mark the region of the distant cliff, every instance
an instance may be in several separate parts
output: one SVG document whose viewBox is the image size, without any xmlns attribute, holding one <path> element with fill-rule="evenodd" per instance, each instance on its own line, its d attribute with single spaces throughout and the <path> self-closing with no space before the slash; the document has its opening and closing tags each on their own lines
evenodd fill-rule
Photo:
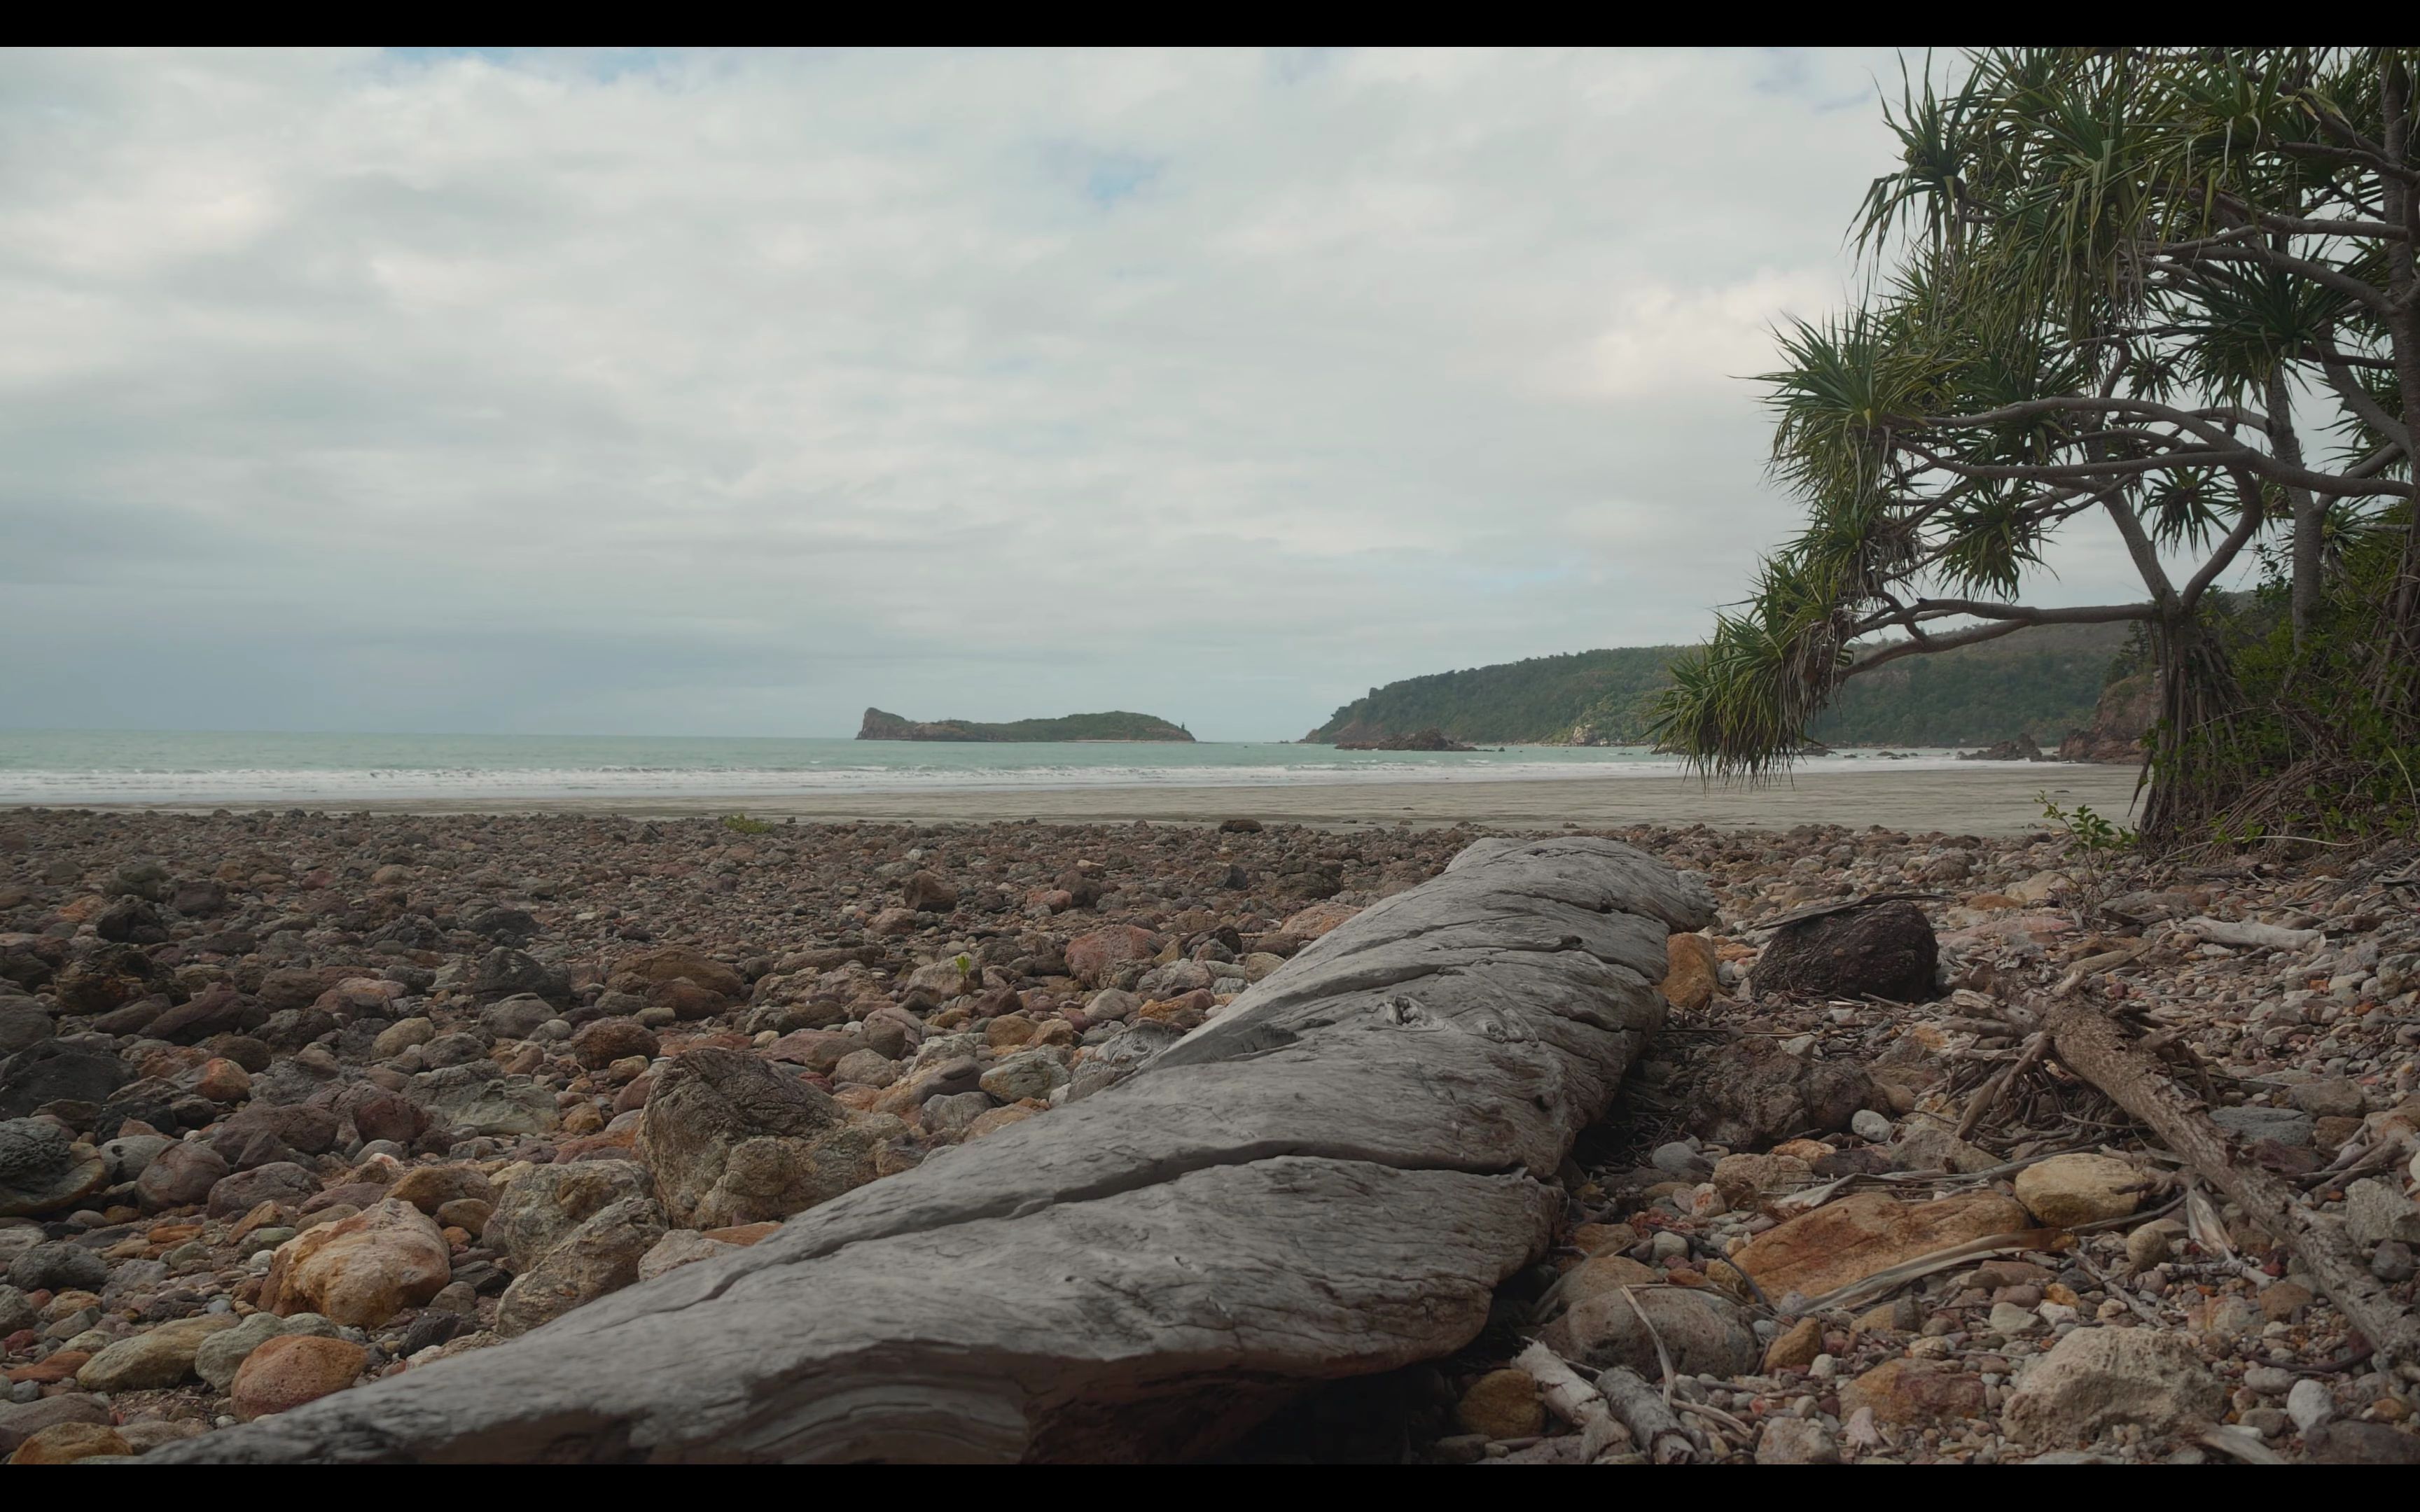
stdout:
<svg viewBox="0 0 2420 1512">
<path fill-rule="evenodd" d="M 1194 738 L 1184 727 L 1148 715 L 1116 711 L 992 724 L 953 719 L 925 722 L 912 720 L 875 708 L 867 708 L 857 739 L 871 740 L 984 743 L 1109 742 L 1192 742 Z"/>
</svg>

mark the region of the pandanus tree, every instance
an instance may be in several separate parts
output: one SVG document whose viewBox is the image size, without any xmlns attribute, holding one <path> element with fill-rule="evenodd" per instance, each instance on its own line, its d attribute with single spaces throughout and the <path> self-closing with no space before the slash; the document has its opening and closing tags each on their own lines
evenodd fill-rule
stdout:
<svg viewBox="0 0 2420 1512">
<path fill-rule="evenodd" d="M 1842 681 L 1889 662 L 2059 623 L 2137 622 L 2148 629 L 2163 690 L 2144 829 L 2167 838 L 2211 811 L 2243 778 L 2226 735 L 2239 695 L 2222 648 L 2204 628 L 2213 587 L 2268 532 L 2290 557 L 2297 636 L 2316 614 L 2331 553 L 2361 532 L 2401 529 L 2412 492 L 2412 435 L 2420 422 L 2420 319 L 2413 266 L 2420 187 L 2410 126 L 2415 49 L 2051 50 L 1974 54 L 1955 87 L 1936 88 L 1930 67 L 1885 110 L 1903 164 L 1874 181 L 1853 224 L 1872 291 L 1856 307 L 1781 332 L 1781 367 L 1763 378 L 1774 420 L 1772 472 L 1807 511 L 1804 528 L 1763 561 L 1747 601 L 1720 615 L 1709 643 L 1681 659 L 1661 709 L 1660 737 L 1715 776 L 1762 778 L 1788 764 Z M 2055 607 L 2025 602 L 2055 542 L 2086 527 L 2113 531 L 2143 588 L 2121 603 Z M 2405 530 L 2399 565 L 2367 650 L 2380 697 L 2410 713 L 2420 637 L 2420 542 Z"/>
</svg>

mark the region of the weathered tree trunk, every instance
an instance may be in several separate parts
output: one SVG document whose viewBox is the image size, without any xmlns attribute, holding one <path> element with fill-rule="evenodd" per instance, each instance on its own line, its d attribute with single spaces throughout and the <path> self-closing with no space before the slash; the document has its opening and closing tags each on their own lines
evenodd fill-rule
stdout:
<svg viewBox="0 0 2420 1512">
<path fill-rule="evenodd" d="M 1497 1285 L 1541 1252 L 1559 1202 L 1552 1179 L 1576 1132 L 1600 1115 L 1661 1012 L 1666 933 L 1711 920 L 1705 890 L 1632 848 L 1585 838 L 1481 841 L 1432 881 L 1363 911 L 1123 1083 L 809 1211 L 755 1247 L 615 1293 L 520 1338 L 153 1455 L 196 1460 L 962 1460 L 1172 1458 L 1218 1449 L 1309 1385 L 1446 1354 L 1477 1335 Z"/>
</svg>

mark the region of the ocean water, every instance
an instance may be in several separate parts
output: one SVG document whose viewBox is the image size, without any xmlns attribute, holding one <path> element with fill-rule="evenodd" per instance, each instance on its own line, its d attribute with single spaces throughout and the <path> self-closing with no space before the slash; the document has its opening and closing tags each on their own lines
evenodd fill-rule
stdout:
<svg viewBox="0 0 2420 1512">
<path fill-rule="evenodd" d="M 275 803 L 712 795 L 737 797 L 918 791 L 1480 780 L 1675 775 L 1680 763 L 1644 748 L 1515 747 L 1469 752 L 1353 752 L 1282 743 L 1113 744 L 954 744 L 782 738 L 0 731 L 0 805 L 67 807 L 135 803 L 257 805 Z M 1892 761 L 1867 751 L 1809 758 L 1803 770 L 1887 771 L 1949 764 L 1955 753 L 1927 748 Z"/>
</svg>

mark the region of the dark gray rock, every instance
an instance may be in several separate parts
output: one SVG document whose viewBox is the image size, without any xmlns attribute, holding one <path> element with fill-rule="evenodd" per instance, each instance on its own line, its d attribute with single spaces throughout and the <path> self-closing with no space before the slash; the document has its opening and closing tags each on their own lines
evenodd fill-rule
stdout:
<svg viewBox="0 0 2420 1512">
<path fill-rule="evenodd" d="M 1913 903 L 1899 901 L 1826 913 L 1782 925 L 1766 946 L 1751 976 L 1758 998 L 1878 997 L 1900 1002 L 1926 1001 L 1937 995 L 1938 943 L 1929 920 Z"/>
<path fill-rule="evenodd" d="M 197 1142 L 179 1142 L 163 1149 L 147 1165 L 135 1185 L 144 1207 L 149 1211 L 202 1204 L 216 1184 L 229 1174 L 229 1163 L 209 1145 Z"/>
<path fill-rule="evenodd" d="M 1849 1063 L 1799 1059 L 1767 1037 L 1740 1040 L 1714 1053 L 1699 1071 L 1690 1127 L 1703 1138 L 1734 1149 L 1761 1149 L 1800 1134 L 1823 1134 L 1846 1129 L 1859 1109 L 1887 1105 L 1865 1071 Z"/>
<path fill-rule="evenodd" d="M 117 898 L 92 919 L 96 933 L 105 941 L 144 945 L 163 943 L 168 936 L 163 918 L 157 905 L 139 898 Z"/>
<path fill-rule="evenodd" d="M 637 1282 L 639 1259 L 666 1233 L 661 1208 L 649 1196 L 617 1200 L 588 1217 L 514 1280 L 504 1294 L 497 1315 L 496 1333 L 506 1337 L 518 1336 L 583 1304 Z"/>
<path fill-rule="evenodd" d="M 496 1250 L 505 1266 L 515 1273 L 526 1272 L 595 1214 L 626 1201 L 638 1198 L 653 1205 L 650 1178 L 644 1166 L 628 1160 L 602 1160 L 535 1167 L 509 1184 L 482 1232 L 482 1244 Z"/>
<path fill-rule="evenodd" d="M 495 1039 L 526 1040 L 541 1026 L 558 1015 L 558 1010 L 544 998 L 529 994 L 520 994 L 492 1004 L 481 1012 L 481 1026 Z"/>
<path fill-rule="evenodd" d="M 0 1062 L 0 1119 L 23 1118 L 52 1103 L 65 1101 L 101 1104 L 134 1074 L 116 1056 L 82 1045 L 72 1046 L 51 1041 L 33 1045 Z"/>
<path fill-rule="evenodd" d="M 1579 1303 L 1548 1326 L 1542 1340 L 1568 1360 L 1594 1370 L 1624 1365 L 1646 1376 L 1660 1375 L 1658 1337 L 1677 1372 L 1724 1379 L 1755 1370 L 1763 1352 L 1739 1306 L 1705 1290 L 1650 1288 L 1628 1295 L 1619 1290 L 1599 1293 Z"/>
<path fill-rule="evenodd" d="M 71 1423 L 108 1427 L 114 1422 L 110 1409 L 92 1395 L 76 1393 L 13 1404 L 0 1404 L 0 1457 L 12 1453 L 29 1437 L 46 1427 Z"/>
<path fill-rule="evenodd" d="M 60 1210 L 99 1190 L 108 1180 L 108 1164 L 87 1146 L 79 1146 L 67 1132 L 51 1120 L 28 1119 L 0 1122 L 0 1217 L 26 1217 Z"/>
<path fill-rule="evenodd" d="M 472 991 L 482 999 L 502 999 L 526 994 L 558 1005 L 567 1003 L 570 995 L 569 974 L 564 967 L 549 965 L 520 949 L 500 946 L 480 958 L 473 977 Z"/>
<path fill-rule="evenodd" d="M 195 1044 L 219 1034 L 236 1034 L 265 1023 L 268 1011 L 256 1000 L 245 996 L 223 982 L 209 987 L 185 1003 L 167 1008 L 149 1024 L 145 1032 L 151 1037 L 180 1044 Z"/>
<path fill-rule="evenodd" d="M 240 1170 L 325 1152 L 335 1145 L 341 1125 L 338 1117 L 327 1109 L 301 1104 L 269 1104 L 256 1101 L 224 1120 L 210 1137 L 210 1145 L 232 1168 Z"/>
<path fill-rule="evenodd" d="M 266 1200 L 295 1208 L 320 1191 L 322 1183 L 310 1169 L 297 1163 L 279 1160 L 225 1176 L 209 1189 L 206 1214 L 215 1218 L 240 1217 Z"/>
<path fill-rule="evenodd" d="M 2420 1466 L 2420 1436 L 2381 1423 L 2343 1420 L 2324 1424 L 2313 1428 L 2304 1437 L 2310 1462 L 2327 1464 Z"/>
<path fill-rule="evenodd" d="M 227 888 L 222 883 L 209 879 L 194 879 L 177 883 L 168 903 L 177 914 L 192 918 L 213 917 L 225 911 L 228 900 Z"/>
<path fill-rule="evenodd" d="M 108 1267 L 98 1254 L 68 1242 L 51 1242 L 35 1245 L 17 1257 L 8 1269 L 8 1283 L 26 1292 L 41 1289 L 56 1291 L 71 1288 L 99 1293 L 108 1282 Z"/>
<path fill-rule="evenodd" d="M 54 1037 L 56 1031 L 49 1014 L 30 999 L 0 998 L 0 1056 L 10 1056 Z"/>
<path fill-rule="evenodd" d="M 2247 1140 L 2271 1139 L 2290 1149 L 2308 1149 L 2313 1142 L 2316 1121 L 2311 1115 L 2296 1109 L 2252 1106 L 2212 1108 L 2210 1115 L 2211 1122 Z"/>
<path fill-rule="evenodd" d="M 104 887 L 104 893 L 114 898 L 132 898 L 156 903 L 168 901 L 172 894 L 173 885 L 167 869 L 156 860 L 137 860 L 118 867 Z"/>
<path fill-rule="evenodd" d="M 503 945 L 516 948 L 525 946 L 539 933 L 539 925 L 533 916 L 521 909 L 498 905 L 480 910 L 464 920 L 464 928 Z"/>
</svg>

